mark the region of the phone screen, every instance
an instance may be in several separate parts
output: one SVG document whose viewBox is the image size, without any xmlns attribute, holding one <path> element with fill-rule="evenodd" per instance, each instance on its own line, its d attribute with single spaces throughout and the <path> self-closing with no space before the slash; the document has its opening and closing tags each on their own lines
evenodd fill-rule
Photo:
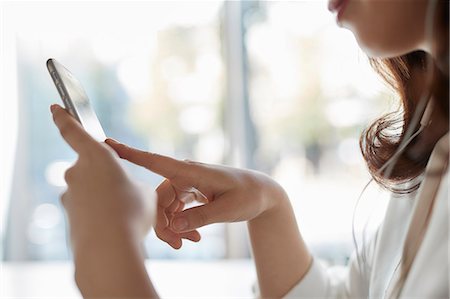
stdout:
<svg viewBox="0 0 450 299">
<path fill-rule="evenodd" d="M 54 59 L 49 59 L 47 62 L 47 66 L 53 80 L 61 97 L 65 107 L 81 124 L 88 133 L 95 139 L 100 142 L 105 141 L 106 136 L 102 127 L 91 105 L 88 97 L 80 82 L 72 75 L 68 69 Z"/>
</svg>

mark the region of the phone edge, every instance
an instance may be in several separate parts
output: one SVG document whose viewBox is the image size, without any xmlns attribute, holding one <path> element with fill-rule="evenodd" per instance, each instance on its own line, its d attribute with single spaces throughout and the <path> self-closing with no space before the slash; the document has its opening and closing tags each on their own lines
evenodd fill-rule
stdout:
<svg viewBox="0 0 450 299">
<path fill-rule="evenodd" d="M 65 107 L 72 116 L 81 124 L 82 124 L 77 112 L 74 108 L 66 87 L 57 70 L 55 66 L 55 62 L 58 63 L 55 59 L 51 58 L 49 58 L 46 63 L 47 69 L 52 80 L 63 103 Z M 62 91 L 58 88 L 58 84 L 62 90 Z"/>
</svg>

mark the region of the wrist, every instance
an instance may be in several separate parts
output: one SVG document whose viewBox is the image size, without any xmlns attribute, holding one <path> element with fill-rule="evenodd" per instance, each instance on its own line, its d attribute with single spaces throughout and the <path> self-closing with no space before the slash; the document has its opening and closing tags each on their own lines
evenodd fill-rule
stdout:
<svg viewBox="0 0 450 299">
<path fill-rule="evenodd" d="M 140 243 L 137 238 L 131 235 L 115 231 L 116 234 L 98 234 L 96 239 L 90 238 L 86 238 L 77 242 L 73 245 L 74 262 L 76 271 L 75 276 L 77 283 L 81 283 L 87 278 L 92 278 L 100 276 L 102 271 L 104 273 L 109 268 L 113 268 L 119 262 L 127 259 L 132 256 L 136 257 L 144 261 L 144 256 L 141 250 Z"/>
<path fill-rule="evenodd" d="M 141 239 L 138 233 L 133 230 L 126 227 L 117 225 L 101 229 L 84 230 L 80 232 L 73 238 L 72 247 L 73 250 L 75 263 L 97 256 L 120 249 L 120 250 L 136 248 L 140 248 Z"/>
<path fill-rule="evenodd" d="M 286 193 L 275 181 L 266 192 L 269 202 L 268 209 L 252 220 L 248 222 L 248 227 L 251 243 L 253 257 L 255 261 L 261 297 L 266 298 L 281 298 L 304 276 L 310 264 L 311 257 L 305 244 L 301 236 L 292 206 Z"/>
<path fill-rule="evenodd" d="M 122 298 L 156 298 L 157 294 L 153 288 L 145 268 L 144 257 L 139 239 L 132 236 L 122 235 L 120 237 L 109 239 L 105 239 L 89 243 L 81 243 L 74 252 L 75 256 L 74 260 L 75 266 L 75 281 L 83 296 L 83 297 Z"/>
<path fill-rule="evenodd" d="M 289 198 L 283 187 L 275 181 L 269 177 L 266 177 L 267 182 L 263 184 L 262 193 L 262 197 L 263 207 L 262 211 L 257 218 L 266 218 L 266 217 L 276 213 L 286 205 L 286 202 L 290 207 Z"/>
</svg>

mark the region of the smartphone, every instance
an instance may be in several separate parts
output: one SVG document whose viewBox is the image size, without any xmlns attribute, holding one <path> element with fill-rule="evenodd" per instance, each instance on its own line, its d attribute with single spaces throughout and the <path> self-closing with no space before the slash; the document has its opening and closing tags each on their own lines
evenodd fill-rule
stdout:
<svg viewBox="0 0 450 299">
<path fill-rule="evenodd" d="M 74 77 L 68 69 L 54 59 L 51 58 L 47 60 L 47 68 L 56 87 L 66 109 L 82 126 L 93 138 L 100 142 L 104 142 L 106 138 L 104 131 L 91 105 L 88 97 L 80 82 Z"/>
</svg>

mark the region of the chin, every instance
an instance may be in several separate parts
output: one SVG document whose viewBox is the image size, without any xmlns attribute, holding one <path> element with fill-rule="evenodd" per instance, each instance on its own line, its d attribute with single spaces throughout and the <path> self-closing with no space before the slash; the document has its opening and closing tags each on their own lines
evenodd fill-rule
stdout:
<svg viewBox="0 0 450 299">
<path fill-rule="evenodd" d="M 382 59 L 398 57 L 420 49 L 420 40 L 418 36 L 413 34 L 408 35 L 394 29 L 390 29 L 383 26 L 369 26 L 366 24 L 362 24 L 353 20 L 344 20 L 341 25 L 353 33 L 359 46 L 369 57 Z"/>
<path fill-rule="evenodd" d="M 367 46 L 360 44 L 360 48 L 365 52 L 367 56 L 371 58 L 384 59 L 399 57 L 421 49 L 396 49 L 376 48 L 369 46 Z"/>
<path fill-rule="evenodd" d="M 406 54 L 406 53 L 394 51 L 387 51 L 384 49 L 379 49 L 359 44 L 362 50 L 368 57 L 373 58 L 384 59 L 397 57 Z"/>
<path fill-rule="evenodd" d="M 371 58 L 375 58 L 384 59 L 398 57 L 410 53 L 414 51 L 419 50 L 418 47 L 413 46 L 397 45 L 390 41 L 379 41 L 371 40 L 370 42 L 360 38 L 356 33 L 354 35 L 359 46 L 362 50 L 364 52 Z"/>
</svg>

